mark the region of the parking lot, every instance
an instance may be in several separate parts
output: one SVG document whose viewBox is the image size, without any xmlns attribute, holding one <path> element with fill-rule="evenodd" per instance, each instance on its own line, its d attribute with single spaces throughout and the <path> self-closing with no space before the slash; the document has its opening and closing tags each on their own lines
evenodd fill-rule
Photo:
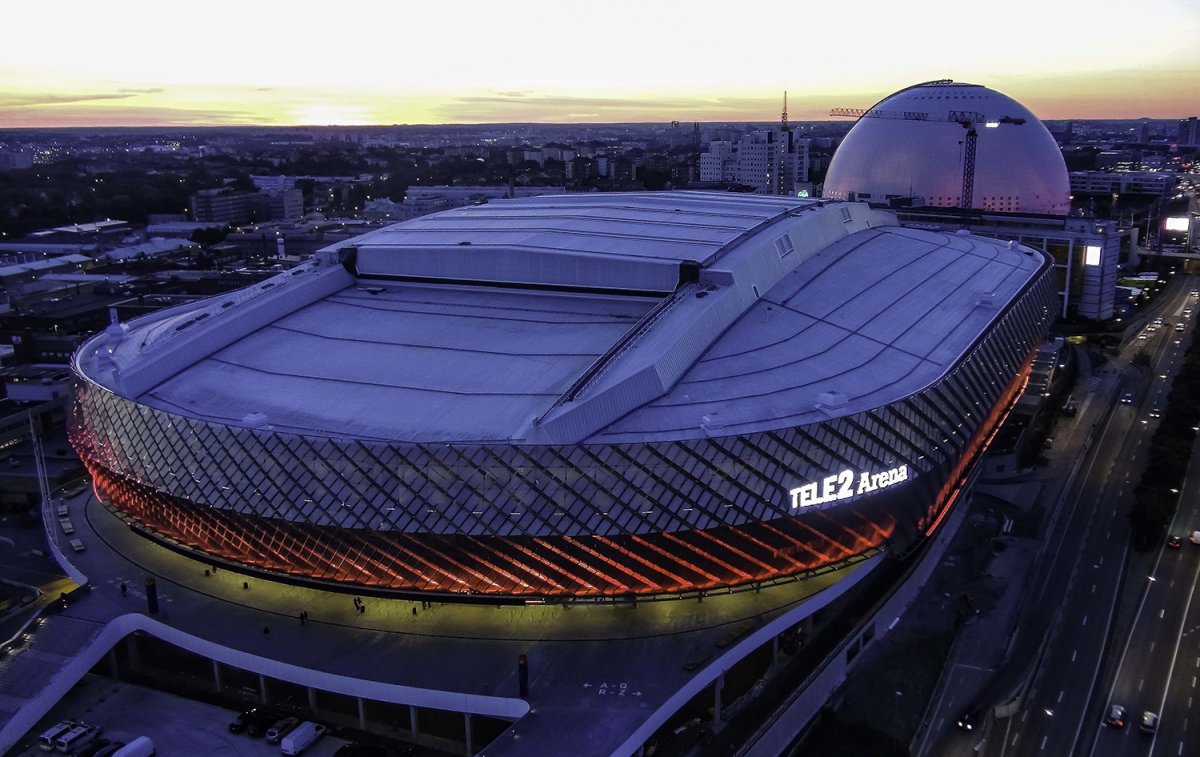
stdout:
<svg viewBox="0 0 1200 757">
<path fill-rule="evenodd" d="M 24 755 L 43 757 L 46 753 L 36 747 L 37 736 L 60 720 L 73 719 L 102 726 L 101 738 L 128 742 L 141 735 L 149 736 L 154 742 L 158 755 L 232 755 L 250 757 L 275 757 L 280 754 L 279 746 L 267 743 L 265 739 L 230 733 L 227 727 L 237 713 L 223 708 L 157 691 L 96 676 L 88 676 L 9 752 L 9 757 Z M 305 752 L 306 757 L 330 757 L 347 741 L 326 735 Z"/>
</svg>

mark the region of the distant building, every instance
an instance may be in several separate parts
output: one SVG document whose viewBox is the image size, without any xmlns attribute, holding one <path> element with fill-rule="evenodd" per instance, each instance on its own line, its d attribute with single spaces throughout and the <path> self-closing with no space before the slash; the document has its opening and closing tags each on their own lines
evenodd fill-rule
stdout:
<svg viewBox="0 0 1200 757">
<path fill-rule="evenodd" d="M 30 169 L 33 164 L 33 152 L 28 150 L 11 150 L 0 150 L 0 171 L 9 170 Z"/>
<path fill-rule="evenodd" d="M 201 190 L 193 194 L 189 201 L 190 212 L 193 222 L 212 222 L 222 224 L 240 224 L 254 221 L 298 219 L 303 216 L 303 192 L 299 189 L 293 188 L 276 191 L 251 193 L 238 191 L 227 188 Z"/>
<path fill-rule="evenodd" d="M 700 155 L 700 182 L 735 182 L 754 187 L 758 193 L 795 195 L 797 186 L 808 180 L 810 141 L 797 138 L 792 131 L 778 129 L 752 132 L 742 136 L 735 146 L 731 141 L 717 141 L 710 143 L 708 153 Z"/>
<path fill-rule="evenodd" d="M 1069 173 L 1071 193 L 1076 194 L 1134 194 L 1156 196 L 1164 196 L 1173 192 L 1177 183 L 1177 178 L 1173 173 L 1161 172 L 1129 172 L 1079 171 Z"/>
<path fill-rule="evenodd" d="M 225 188 L 199 190 L 189 198 L 189 209 L 192 220 L 198 222 L 214 222 L 224 224 L 237 224 L 250 222 L 254 217 L 255 201 L 253 193 L 236 191 Z"/>
<path fill-rule="evenodd" d="M 301 218 L 304 213 L 304 205 L 303 192 L 296 188 L 282 190 L 263 193 L 266 201 L 267 217 L 272 220 L 292 220 Z"/>
<path fill-rule="evenodd" d="M 1194 116 L 1179 121 L 1179 125 L 1176 143 L 1178 147 L 1200 147 L 1200 119 Z"/>
<path fill-rule="evenodd" d="M 462 207 L 477 204 L 483 201 L 508 197 L 527 197 L 566 193 L 566 188 L 546 186 L 535 187 L 479 186 L 453 186 L 438 185 L 434 186 L 410 186 L 406 191 L 405 204 L 418 204 L 427 203 L 432 200 L 444 200 L 446 208 Z"/>
</svg>

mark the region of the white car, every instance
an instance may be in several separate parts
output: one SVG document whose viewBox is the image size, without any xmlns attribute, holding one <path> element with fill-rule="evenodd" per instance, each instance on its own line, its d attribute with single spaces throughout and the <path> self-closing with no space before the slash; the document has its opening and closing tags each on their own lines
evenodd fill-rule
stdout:
<svg viewBox="0 0 1200 757">
<path fill-rule="evenodd" d="M 1149 711 L 1143 712 L 1143 714 L 1139 728 L 1143 733 L 1154 734 L 1156 731 L 1159 717 L 1156 713 Z"/>
</svg>

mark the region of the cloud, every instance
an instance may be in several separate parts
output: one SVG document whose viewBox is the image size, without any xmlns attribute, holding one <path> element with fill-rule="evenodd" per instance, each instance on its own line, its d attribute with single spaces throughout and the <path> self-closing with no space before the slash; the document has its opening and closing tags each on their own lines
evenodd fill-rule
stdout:
<svg viewBox="0 0 1200 757">
<path fill-rule="evenodd" d="M 116 92 L 85 94 L 31 94 L 0 91 L 0 108 L 52 105 L 101 100 L 113 100 L 130 98 L 135 96 L 135 91 L 121 90 Z"/>
<path fill-rule="evenodd" d="M 782 104 L 782 93 L 777 96 L 697 96 L 693 97 L 644 95 L 616 97 L 548 95 L 525 91 L 458 97 L 433 107 L 434 118 L 448 122 L 470 123 L 540 121 L 594 121 L 598 122 L 690 120 L 716 121 L 723 120 L 748 121 L 768 121 L 776 119 Z M 826 96 L 792 97 L 788 109 L 794 113 L 827 114 L 832 105 Z"/>
<path fill-rule="evenodd" d="M 66 106 L 43 110 L 20 107 L 8 108 L 0 101 L 0 128 L 89 127 L 132 126 L 209 126 L 260 125 L 265 122 L 261 114 L 238 110 L 176 108 L 168 107 L 108 106 Z"/>
</svg>

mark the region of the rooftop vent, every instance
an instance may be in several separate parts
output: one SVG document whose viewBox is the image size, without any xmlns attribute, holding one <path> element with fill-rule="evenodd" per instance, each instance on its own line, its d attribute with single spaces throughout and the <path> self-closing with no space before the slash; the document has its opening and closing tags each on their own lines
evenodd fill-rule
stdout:
<svg viewBox="0 0 1200 757">
<path fill-rule="evenodd" d="M 817 407 L 822 410 L 828 412 L 834 412 L 840 410 L 846 406 L 848 399 L 845 393 L 836 391 L 826 391 L 819 394 L 817 400 Z"/>
</svg>

